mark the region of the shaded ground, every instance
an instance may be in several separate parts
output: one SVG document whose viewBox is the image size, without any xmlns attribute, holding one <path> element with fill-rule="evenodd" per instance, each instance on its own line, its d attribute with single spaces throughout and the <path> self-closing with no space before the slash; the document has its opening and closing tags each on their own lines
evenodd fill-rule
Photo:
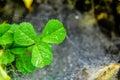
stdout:
<svg viewBox="0 0 120 80">
<path fill-rule="evenodd" d="M 54 18 L 58 19 L 63 22 L 64 25 L 67 30 L 67 35 L 66 39 L 62 44 L 58 45 L 53 45 L 54 47 L 53 53 L 54 57 L 54 59 L 51 65 L 47 66 L 46 67 L 42 69 L 38 69 L 34 72 L 30 74 L 24 75 L 16 75 L 12 80 L 54 80 L 87 80 L 84 78 L 87 78 L 89 80 L 89 76 L 86 77 L 86 75 L 81 75 L 84 69 L 88 69 L 88 73 L 90 73 L 90 74 L 95 72 L 104 66 L 111 63 L 115 63 L 117 62 L 117 58 L 115 61 L 111 56 L 111 54 L 107 53 L 106 52 L 104 47 L 108 45 L 112 44 L 100 30 L 98 26 L 93 24 L 87 26 L 83 25 L 82 24 L 83 16 L 85 15 L 80 14 L 80 12 L 76 10 L 69 10 L 64 4 L 63 8 L 60 9 L 56 11 L 50 6 L 49 5 L 45 6 L 44 5 L 40 5 L 37 10 L 33 13 L 28 14 L 25 18 L 24 21 L 28 21 L 32 23 L 34 26 L 37 32 L 40 33 L 48 20 Z M 87 22 L 88 21 L 84 22 L 87 23 Z"/>
</svg>

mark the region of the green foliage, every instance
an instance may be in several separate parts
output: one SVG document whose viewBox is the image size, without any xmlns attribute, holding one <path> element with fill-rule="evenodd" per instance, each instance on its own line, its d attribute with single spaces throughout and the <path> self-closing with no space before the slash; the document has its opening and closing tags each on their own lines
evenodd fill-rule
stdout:
<svg viewBox="0 0 120 80">
<path fill-rule="evenodd" d="M 11 26 L 8 24 L 1 24 L 0 27 L 0 45 L 5 45 L 9 44 L 13 42 L 13 37 L 12 39 L 13 36 L 11 30 L 10 31 Z"/>
<path fill-rule="evenodd" d="M 45 66 L 46 65 L 50 64 L 53 58 L 52 53 L 49 48 L 50 47 L 46 47 L 50 45 L 45 44 L 47 45 L 45 46 L 41 44 L 36 44 L 38 45 L 34 45 L 32 52 L 32 64 L 36 66 L 36 67 L 40 67 L 41 68 Z M 42 43 L 42 42 L 41 41 L 41 43 Z"/>
<path fill-rule="evenodd" d="M 50 45 L 54 43 L 57 44 L 61 43 L 64 40 L 66 35 L 66 31 L 61 22 L 57 20 L 52 19 L 46 24 L 45 28 L 42 33 L 37 35 L 32 25 L 33 24 L 27 23 L 29 22 L 25 22 L 18 24 L 0 24 L 0 45 L 2 48 L 3 52 L 1 56 L 0 57 L 0 64 L 5 65 L 12 64 L 10 63 L 14 62 L 17 69 L 21 72 L 26 74 L 27 73 L 34 71 L 36 67 L 41 68 L 42 68 L 47 65 L 48 65 L 52 62 L 53 58 L 52 51 L 52 45 Z"/>
<path fill-rule="evenodd" d="M 5 64 L 5 65 L 9 64 L 14 61 L 14 56 L 9 50 L 5 50 L 7 51 L 3 51 L 5 52 L 1 54 L 3 55 L 0 56 L 0 64 Z"/>
<path fill-rule="evenodd" d="M 64 40 L 66 33 L 65 29 L 64 28 L 62 23 L 57 20 L 50 20 L 46 25 L 46 26 L 42 33 L 42 39 L 40 39 L 44 42 L 51 43 L 56 43 L 56 44 L 60 43 Z"/>
<path fill-rule="evenodd" d="M 26 48 L 14 48 L 10 49 L 13 54 L 20 54 L 25 53 Z"/>
<path fill-rule="evenodd" d="M 25 73 L 31 72 L 35 70 L 35 66 L 31 63 L 31 59 L 30 55 L 29 55 L 25 53 L 24 53 L 20 55 L 19 55 L 17 59 L 16 60 L 16 66 L 19 71 Z"/>
<path fill-rule="evenodd" d="M 33 27 L 30 23 L 24 22 L 20 24 L 18 28 L 17 27 L 14 33 L 14 39 L 15 43 L 23 46 L 27 46 L 31 45 L 35 43 L 34 38 L 36 35 L 36 34 Z"/>
</svg>

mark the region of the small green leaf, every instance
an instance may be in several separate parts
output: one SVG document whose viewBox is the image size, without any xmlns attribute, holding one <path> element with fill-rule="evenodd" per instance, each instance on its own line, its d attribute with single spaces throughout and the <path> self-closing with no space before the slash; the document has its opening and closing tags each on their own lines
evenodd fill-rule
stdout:
<svg viewBox="0 0 120 80">
<path fill-rule="evenodd" d="M 9 50 L 11 51 L 11 52 L 15 54 L 23 54 L 25 52 L 26 48 L 14 48 Z"/>
<path fill-rule="evenodd" d="M 53 48 L 51 44 L 39 41 L 39 42 L 36 43 L 38 44 L 44 47 L 44 48 L 49 49 L 52 53 Z"/>
<path fill-rule="evenodd" d="M 17 28 L 14 34 L 14 39 L 16 44 L 24 46 L 28 46 L 34 44 L 35 43 L 34 40 L 35 36 L 36 38 L 36 34 L 33 27 L 30 23 L 24 22 L 19 25 L 21 26 Z"/>
<path fill-rule="evenodd" d="M 65 38 L 66 34 L 66 32 L 65 28 L 64 28 L 62 23 L 60 21 L 52 19 L 53 20 L 51 20 L 46 24 L 45 28 L 42 33 L 42 38 L 40 39 L 44 42 L 50 43 L 54 43 L 58 44 L 62 42 Z"/>
<path fill-rule="evenodd" d="M 29 35 L 30 39 L 31 37 L 33 40 L 36 35 L 36 33 L 32 25 L 33 24 L 31 24 L 27 22 L 22 22 L 24 23 L 21 23 L 19 28 L 22 32 L 23 30 L 23 33 L 26 33 L 24 34 Z"/>
<path fill-rule="evenodd" d="M 11 26 L 9 25 L 11 24 L 2 23 L 4 24 L 0 24 L 0 36 L 3 36 L 4 34 L 5 33 L 9 30 Z"/>
<path fill-rule="evenodd" d="M 3 54 L 2 52 L 2 56 L 0 56 L 0 64 L 5 64 L 6 65 L 14 61 L 14 57 L 13 54 L 11 54 L 9 50 L 6 50 Z"/>
<path fill-rule="evenodd" d="M 53 56 L 51 52 L 49 47 L 45 47 L 48 45 L 44 46 L 40 44 L 37 45 L 34 45 L 32 52 L 32 61 L 31 61 L 34 66 L 41 68 L 45 66 L 50 64 L 52 62 L 53 58 Z"/>
<path fill-rule="evenodd" d="M 0 38 L 0 45 L 4 45 L 11 44 L 13 41 L 13 34 L 12 34 L 8 32 L 7 32 L 1 37 Z"/>
<path fill-rule="evenodd" d="M 11 44 L 13 41 L 13 34 L 11 30 L 10 31 L 11 26 L 8 24 L 1 24 L 0 27 L 0 45 L 4 45 Z"/>
<path fill-rule="evenodd" d="M 11 24 L 11 29 L 13 33 L 15 32 L 18 27 L 21 27 L 17 24 Z"/>
<path fill-rule="evenodd" d="M 21 54 L 18 58 L 17 56 L 16 62 L 16 66 L 19 71 L 25 74 L 31 72 L 33 72 L 35 69 L 35 67 L 33 66 L 31 62 L 31 58 L 30 55 L 29 55 L 25 53 Z"/>
</svg>

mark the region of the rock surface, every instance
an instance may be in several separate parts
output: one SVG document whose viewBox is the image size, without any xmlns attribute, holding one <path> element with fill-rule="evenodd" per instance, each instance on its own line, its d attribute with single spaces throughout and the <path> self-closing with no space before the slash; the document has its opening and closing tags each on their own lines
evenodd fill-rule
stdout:
<svg viewBox="0 0 120 80">
<path fill-rule="evenodd" d="M 80 12 L 76 10 L 69 10 L 66 6 L 56 11 L 50 6 L 48 5 L 49 6 L 40 5 L 37 10 L 33 13 L 28 14 L 24 20 L 24 21 L 28 21 L 32 23 L 34 26 L 37 32 L 40 33 L 43 29 L 47 21 L 54 18 L 54 19 L 58 19 L 63 22 L 64 25 L 67 30 L 67 36 L 65 40 L 62 44 L 58 45 L 53 45 L 54 47 L 53 53 L 54 57 L 54 59 L 52 63 L 44 68 L 40 69 L 38 69 L 34 72 L 30 74 L 18 76 L 16 76 L 16 80 L 85 80 L 88 79 L 89 80 L 89 76 L 85 75 L 83 76 L 81 76 L 81 72 L 82 73 L 84 69 L 88 69 L 88 75 L 89 73 L 91 74 L 97 71 L 104 66 L 109 64 L 111 63 L 115 63 L 114 59 L 110 57 L 112 56 L 111 55 L 106 53 L 104 47 L 105 44 L 109 44 L 110 43 L 106 37 L 102 34 L 97 26 L 93 25 L 86 26 L 82 25 L 81 24 L 84 15 L 80 14 Z M 85 76 L 88 76 L 86 77 L 86 79 L 85 78 Z M 87 22 L 88 21 L 84 22 L 87 23 Z"/>
</svg>

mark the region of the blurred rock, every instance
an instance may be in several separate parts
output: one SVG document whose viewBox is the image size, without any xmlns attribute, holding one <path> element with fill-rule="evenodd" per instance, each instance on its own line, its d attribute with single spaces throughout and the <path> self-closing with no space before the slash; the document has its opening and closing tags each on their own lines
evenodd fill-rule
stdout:
<svg viewBox="0 0 120 80">
<path fill-rule="evenodd" d="M 37 10 L 33 13 L 28 14 L 24 20 L 24 21 L 28 21 L 32 23 L 34 26 L 37 32 L 40 34 L 48 20 L 53 19 L 58 19 L 63 22 L 64 25 L 67 30 L 67 36 L 65 40 L 62 44 L 57 45 L 53 45 L 54 47 L 53 51 L 54 59 L 52 63 L 44 68 L 40 69 L 38 69 L 34 72 L 30 74 L 18 76 L 16 74 L 16 79 L 19 80 L 74 80 L 78 79 L 80 80 L 84 80 L 85 77 L 80 77 L 82 79 L 79 79 L 80 73 L 86 68 L 90 74 L 94 73 L 104 66 L 105 66 L 108 64 L 117 62 L 111 57 L 111 54 L 106 54 L 104 46 L 111 43 L 101 32 L 97 26 L 92 25 L 88 26 L 90 25 L 84 26 L 86 25 L 81 25 L 80 22 L 82 22 L 82 14 L 80 14 L 80 12 L 76 10 L 70 10 L 65 6 L 63 5 L 61 10 L 57 11 L 54 10 L 50 5 L 44 6 L 45 5 L 40 5 Z M 88 80 L 89 80 L 89 76 L 88 75 Z M 14 80 L 15 76 L 13 79 Z"/>
</svg>

